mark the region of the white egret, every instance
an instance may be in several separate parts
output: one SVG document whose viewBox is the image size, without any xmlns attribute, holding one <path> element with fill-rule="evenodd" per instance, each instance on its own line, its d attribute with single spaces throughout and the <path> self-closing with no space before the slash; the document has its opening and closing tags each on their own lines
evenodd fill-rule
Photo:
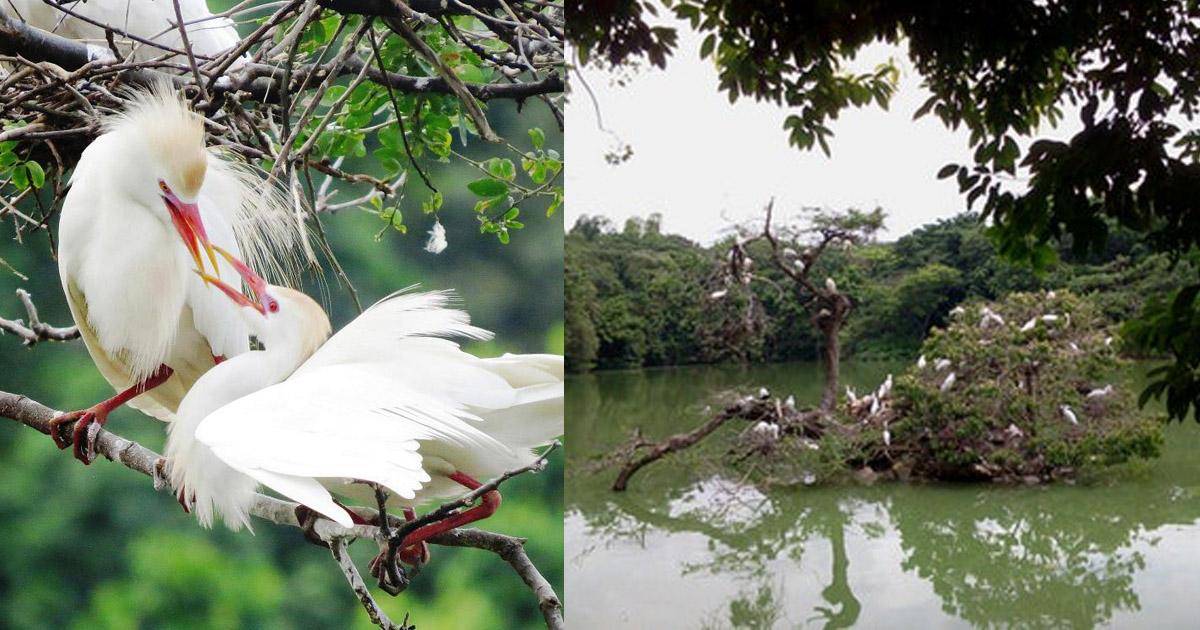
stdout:
<svg viewBox="0 0 1200 630">
<path fill-rule="evenodd" d="M 764 387 L 760 387 L 758 391 L 758 398 L 763 399 L 769 398 L 770 394 L 768 389 Z"/>
<path fill-rule="evenodd" d="M 923 354 L 919 356 L 916 365 L 917 369 L 924 369 L 927 365 L 927 361 L 926 356 Z"/>
<path fill-rule="evenodd" d="M 950 372 L 948 376 L 944 379 L 939 388 L 940 392 L 946 392 L 952 388 L 956 381 L 956 375 L 954 372 Z"/>
<path fill-rule="evenodd" d="M 126 111 L 105 121 L 105 132 L 81 153 L 60 218 L 59 271 L 68 303 L 83 340 L 99 371 L 119 393 L 113 398 L 54 419 L 52 435 L 61 449 L 73 442 L 76 457 L 88 464 L 92 440 L 83 440 L 91 423 L 104 424 L 110 411 L 125 403 L 168 422 L 190 386 L 216 362 L 249 350 L 248 332 L 238 307 L 216 291 L 209 290 L 191 269 L 204 270 L 203 252 L 219 276 L 232 277 L 236 269 L 213 254 L 216 247 L 281 274 L 297 234 L 285 201 L 238 165 L 205 148 L 203 122 L 167 86 L 133 95 Z M 69 422 L 76 422 L 71 443 L 60 432 Z"/>
<path fill-rule="evenodd" d="M 799 273 L 803 274 L 806 268 L 805 261 L 798 259 L 793 262 L 794 266 Z"/>
<path fill-rule="evenodd" d="M 882 432 L 882 436 L 885 446 L 891 446 L 891 434 L 889 428 L 885 422 Z"/>
<path fill-rule="evenodd" d="M 68 11 L 88 20 L 71 15 L 45 0 L 6 0 L 0 3 L 0 12 L 7 12 L 37 28 L 69 38 L 89 42 L 104 51 L 109 50 L 104 29 L 87 21 L 92 20 L 124 31 L 139 38 L 157 43 L 169 49 L 179 50 L 183 48 L 173 0 L 121 0 L 60 2 Z M 238 45 L 241 39 L 231 19 L 212 15 L 205 0 L 179 0 L 179 8 L 193 53 L 202 59 L 216 56 Z M 127 40 L 118 33 L 115 39 L 124 56 L 132 52 L 133 61 L 146 61 L 163 55 L 165 51 L 152 45 Z"/>
<path fill-rule="evenodd" d="M 1073 425 L 1078 425 L 1079 423 L 1076 415 L 1068 405 L 1064 404 L 1059 407 L 1060 412 L 1065 419 Z"/>
<path fill-rule="evenodd" d="M 1031 331 L 1035 328 L 1038 321 L 1037 317 L 1031 318 L 1020 327 L 1019 331 L 1023 333 Z"/>
<path fill-rule="evenodd" d="M 993 311 L 988 307 L 984 307 L 981 311 L 980 327 L 985 329 L 990 327 L 993 325 L 1001 326 L 1005 325 L 1005 320 L 998 314 Z"/>
<path fill-rule="evenodd" d="M 956 306 L 949 311 L 949 314 L 956 317 L 965 313 L 965 308 L 960 305 Z"/>
<path fill-rule="evenodd" d="M 848 403 L 852 405 L 857 403 L 858 399 L 855 390 L 849 386 L 845 386 L 845 391 Z"/>
<path fill-rule="evenodd" d="M 535 449 L 563 433 L 563 359 L 552 355 L 508 355 L 483 360 L 462 351 L 453 339 L 490 339 L 490 333 L 470 325 L 467 313 L 447 307 L 451 297 L 445 293 L 398 293 L 377 303 L 325 342 L 330 326 L 321 308 L 304 294 L 277 287 L 252 286 L 262 301 L 276 306 L 250 313 L 248 324 L 267 349 L 240 355 L 213 368 L 191 390 L 170 430 L 166 448 L 170 479 L 184 504 L 208 527 L 216 514 L 233 530 L 247 525 L 256 487 L 261 484 L 346 527 L 361 519 L 331 496 L 330 491 L 355 502 L 375 504 L 374 484 L 389 491 L 388 505 L 402 508 L 410 519 L 414 507 L 436 499 L 456 496 L 488 479 L 536 461 Z M 439 533 L 490 516 L 500 504 L 499 492 L 491 491 L 476 506 L 414 531 L 401 542 L 401 559 L 414 564 L 428 559 L 424 540 Z M 235 302 L 251 306 L 249 300 L 215 280 Z"/>
<path fill-rule="evenodd" d="M 785 247 L 782 251 L 783 255 L 790 258 L 794 258 L 798 256 L 797 252 L 793 249 L 789 247 Z"/>
<path fill-rule="evenodd" d="M 1046 323 L 1052 323 L 1058 321 L 1059 317 L 1057 314 L 1046 314 L 1041 317 L 1042 321 Z"/>
<path fill-rule="evenodd" d="M 1104 397 L 1111 395 L 1114 392 L 1112 384 L 1107 384 L 1105 387 L 1092 390 L 1086 394 L 1086 399 L 1092 399 Z"/>
<path fill-rule="evenodd" d="M 871 400 L 869 411 L 869 416 L 874 416 L 879 412 L 880 408 L 880 402 L 878 397 L 873 395 L 870 396 Z"/>
<path fill-rule="evenodd" d="M 883 398 L 888 396 L 894 384 L 893 375 L 889 373 L 884 381 L 878 389 L 877 394 L 877 398 Z"/>
<path fill-rule="evenodd" d="M 828 292 L 833 293 L 837 293 L 837 285 L 835 281 L 830 277 L 826 277 L 825 282 L 825 287 Z"/>
<path fill-rule="evenodd" d="M 792 410 L 796 410 L 796 403 L 794 395 L 789 395 L 785 400 L 784 405 L 787 409 Z"/>
<path fill-rule="evenodd" d="M 1104 340 L 1104 344 L 1106 347 L 1110 347 L 1115 339 L 1111 336 L 1107 336 Z"/>
<path fill-rule="evenodd" d="M 944 358 L 939 358 L 935 360 L 935 371 L 941 371 L 948 367 L 952 364 L 951 360 Z"/>
<path fill-rule="evenodd" d="M 771 443 L 778 440 L 780 433 L 779 425 L 764 421 L 759 421 L 752 427 L 752 431 L 757 440 L 761 442 Z"/>
<path fill-rule="evenodd" d="M 719 290 L 711 293 L 709 297 L 714 300 L 718 300 L 724 298 L 727 294 L 727 290 Z"/>
</svg>

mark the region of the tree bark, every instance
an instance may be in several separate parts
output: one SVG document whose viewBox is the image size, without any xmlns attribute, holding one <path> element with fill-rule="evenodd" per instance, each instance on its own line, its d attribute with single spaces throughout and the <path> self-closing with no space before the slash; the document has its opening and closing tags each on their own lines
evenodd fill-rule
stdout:
<svg viewBox="0 0 1200 630">
<path fill-rule="evenodd" d="M 849 299 L 842 294 L 834 292 L 828 299 L 829 308 L 820 310 L 814 317 L 814 324 L 821 332 L 823 337 L 822 356 L 824 363 L 825 381 L 821 404 L 821 412 L 827 415 L 832 412 L 836 404 L 840 380 L 840 332 L 848 316 L 850 308 Z"/>
</svg>

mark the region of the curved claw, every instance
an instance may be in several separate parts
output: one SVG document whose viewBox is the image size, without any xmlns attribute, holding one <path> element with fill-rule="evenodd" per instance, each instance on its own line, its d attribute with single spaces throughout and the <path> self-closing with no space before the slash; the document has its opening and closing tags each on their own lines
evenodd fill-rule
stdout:
<svg viewBox="0 0 1200 630">
<path fill-rule="evenodd" d="M 101 428 L 107 420 L 107 415 L 94 408 L 67 413 L 59 416 L 50 421 L 51 436 L 55 443 L 60 449 L 64 449 L 69 445 L 73 446 L 73 456 L 86 465 L 90 465 L 95 458 L 95 445 Z M 64 426 L 74 422 L 70 440 L 65 439 L 63 435 Z"/>
</svg>

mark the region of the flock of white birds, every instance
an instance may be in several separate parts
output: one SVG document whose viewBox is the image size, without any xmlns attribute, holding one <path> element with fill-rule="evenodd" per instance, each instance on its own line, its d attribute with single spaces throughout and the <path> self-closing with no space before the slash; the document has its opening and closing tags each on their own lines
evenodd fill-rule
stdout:
<svg viewBox="0 0 1200 630">
<path fill-rule="evenodd" d="M 181 504 L 208 527 L 218 515 L 230 528 L 250 527 L 249 510 L 263 486 L 345 526 L 362 520 L 340 500 L 374 505 L 377 486 L 411 519 L 416 505 L 460 495 L 501 474 L 537 461 L 537 450 L 563 433 L 563 358 L 556 355 L 507 355 L 483 360 L 460 349 L 458 341 L 490 339 L 489 332 L 473 326 L 446 292 L 401 291 L 375 304 L 330 338 L 331 325 L 320 305 L 299 291 L 267 283 L 260 274 L 285 279 L 294 268 L 302 238 L 285 201 L 241 162 L 205 146 L 203 120 L 166 84 L 131 95 L 125 111 L 105 121 L 104 132 L 81 155 L 61 212 L 59 259 L 61 282 L 88 353 L 118 394 L 91 407 L 55 418 L 53 437 L 86 464 L 93 459 L 96 434 L 110 412 L 125 403 L 167 423 L 166 468 Z M 179 46 L 172 1 L 64 3 L 75 12 L 169 46 Z M 188 29 L 197 54 L 214 54 L 235 44 L 238 35 L 226 18 L 212 19 L 202 0 L 182 3 L 186 22 L 207 25 Z M 39 0 L 3 0 L 36 27 L 81 39 L 98 37 L 101 31 L 84 21 L 58 12 Z M 402 559 L 425 559 L 424 539 L 491 514 L 500 502 L 494 491 L 474 507 L 414 532 L 404 539 Z M 251 335 L 263 344 L 264 350 L 251 351 Z"/>
</svg>

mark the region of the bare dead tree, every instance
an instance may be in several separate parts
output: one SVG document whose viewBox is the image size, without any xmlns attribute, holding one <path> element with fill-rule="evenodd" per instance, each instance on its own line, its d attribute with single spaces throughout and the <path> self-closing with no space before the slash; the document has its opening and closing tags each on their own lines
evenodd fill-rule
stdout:
<svg viewBox="0 0 1200 630">
<path fill-rule="evenodd" d="M 811 323 L 821 336 L 821 358 L 824 366 L 825 380 L 820 408 L 827 415 L 836 403 L 839 383 L 840 333 L 851 311 L 852 301 L 830 276 L 819 282 L 812 277 L 815 266 L 827 252 L 840 248 L 848 248 L 869 241 L 883 225 L 884 213 L 880 208 L 867 212 L 854 209 L 835 211 L 818 208 L 806 208 L 792 221 L 780 224 L 774 221 L 774 199 L 766 206 L 762 223 L 751 222 L 736 226 L 738 236 L 725 263 L 729 287 L 743 287 L 751 304 L 755 299 L 750 284 L 755 281 L 766 282 L 776 289 L 794 294 L 809 313 Z M 778 271 L 791 284 L 782 286 L 754 268 L 762 268 L 768 265 Z M 754 245 L 761 242 L 766 245 L 765 255 L 758 253 Z M 765 313 L 762 309 L 748 312 L 748 316 Z"/>
<path fill-rule="evenodd" d="M 406 630 L 412 626 L 392 622 L 380 608 L 344 548 L 355 539 L 373 540 L 382 551 L 394 544 L 381 526 L 363 525 L 345 528 L 322 517 L 310 523 L 301 523 L 297 504 L 259 494 L 251 510 L 254 516 L 282 526 L 308 527 L 317 540 L 328 545 L 336 562 L 373 622 L 382 628 Z M 472 547 L 494 553 L 510 565 L 534 595 L 548 627 L 555 630 L 565 628 L 561 602 L 554 590 L 524 552 L 524 539 L 473 529 L 457 529 L 432 537 L 429 542 L 445 546 Z M 156 490 L 167 488 L 167 480 L 163 474 L 164 458 L 135 442 L 103 430 L 97 437 L 96 453 L 152 478 Z M 51 432 L 50 422 L 61 413 L 24 396 L 0 391 L 0 416 L 16 421 L 47 435 Z M 553 450 L 553 445 L 534 464 L 502 475 L 462 498 L 439 507 L 434 513 L 441 515 L 451 514 L 469 505 L 484 493 L 496 489 L 505 481 L 520 474 L 540 470 Z M 405 521 L 389 518 L 387 529 L 403 537 Z M 356 506 L 355 511 L 361 515 L 378 521 L 378 511 Z"/>
</svg>

